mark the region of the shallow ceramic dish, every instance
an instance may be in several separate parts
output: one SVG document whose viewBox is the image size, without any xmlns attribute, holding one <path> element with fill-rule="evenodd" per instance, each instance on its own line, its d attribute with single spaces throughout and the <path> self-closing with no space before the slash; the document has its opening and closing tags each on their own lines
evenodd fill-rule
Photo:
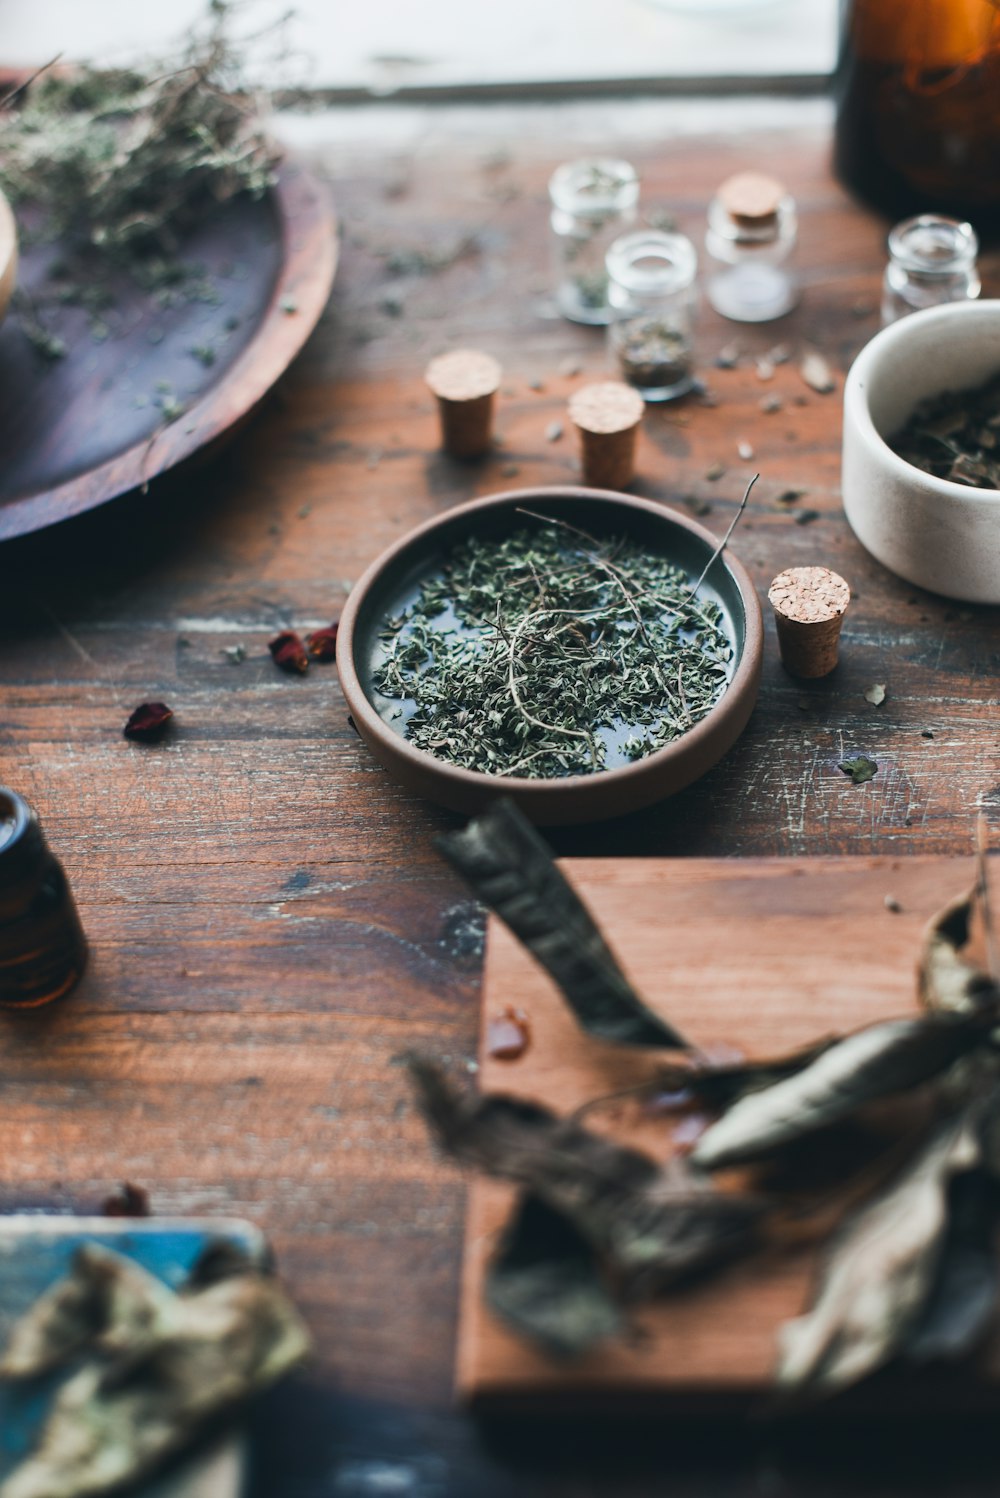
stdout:
<svg viewBox="0 0 1000 1498">
<path fill-rule="evenodd" d="M 845 385 L 842 485 L 845 513 L 860 542 L 884 565 L 910 582 L 952 598 L 981 603 L 1000 604 L 1000 492 L 968 487 L 928 474 L 906 462 L 889 447 L 887 439 L 902 426 L 918 402 L 947 390 L 975 387 L 1000 372 L 1000 300 L 955 303 L 914 313 L 887 327 L 868 343 L 854 362 Z"/>
<path fill-rule="evenodd" d="M 723 696 L 701 721 L 674 742 L 643 759 L 597 773 L 552 779 L 493 776 L 456 767 L 410 744 L 389 716 L 398 703 L 379 694 L 371 681 L 379 650 L 379 633 L 386 618 L 399 612 L 414 596 L 421 582 L 438 570 L 444 555 L 467 536 L 503 536 L 525 524 L 519 506 L 564 518 L 596 535 L 627 535 L 682 566 L 694 581 L 711 558 L 718 542 L 706 529 L 684 516 L 650 501 L 615 493 L 570 487 L 517 490 L 464 504 L 416 529 L 375 561 L 353 589 L 342 614 L 336 649 L 341 685 L 358 730 L 375 757 L 406 787 L 458 812 L 475 812 L 500 796 L 510 796 L 537 824 L 555 825 L 604 819 L 643 808 L 685 787 L 710 769 L 728 750 L 745 727 L 756 700 L 762 659 L 762 624 L 757 596 L 745 569 L 728 551 L 712 565 L 700 595 L 721 605 L 724 630 L 733 646 L 733 672 Z"/>
<path fill-rule="evenodd" d="M 18 260 L 18 245 L 16 225 L 13 213 L 4 194 L 0 191 L 0 321 L 2 321 L 7 311 L 16 284 Z"/>
</svg>

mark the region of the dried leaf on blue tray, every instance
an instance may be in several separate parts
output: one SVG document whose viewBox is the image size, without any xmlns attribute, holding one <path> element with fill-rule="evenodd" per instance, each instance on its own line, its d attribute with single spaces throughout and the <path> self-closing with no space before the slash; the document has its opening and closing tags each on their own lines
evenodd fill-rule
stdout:
<svg viewBox="0 0 1000 1498">
<path fill-rule="evenodd" d="M 968 1015 L 929 1015 L 880 1023 L 856 1032 L 827 1049 L 805 1069 L 739 1100 L 702 1136 L 691 1157 L 699 1168 L 713 1170 L 761 1159 L 802 1136 L 842 1120 L 869 1103 L 928 1082 L 944 1072 L 986 1038 L 990 1019 L 976 1012 Z"/>
<path fill-rule="evenodd" d="M 997 990 L 990 976 L 960 955 L 969 942 L 972 917 L 979 885 L 950 901 L 928 924 L 923 935 L 918 969 L 920 998 L 925 1007 L 933 1011 L 967 1012 L 997 998 Z"/>
<path fill-rule="evenodd" d="M 278 1283 L 247 1261 L 229 1263 L 231 1272 L 176 1294 L 123 1256 L 89 1245 L 78 1254 L 67 1279 L 41 1300 L 15 1332 L 6 1361 L 7 1374 L 28 1376 L 63 1359 L 86 1333 L 93 1351 L 57 1391 L 35 1448 L 0 1486 L 0 1498 L 85 1498 L 116 1491 L 156 1470 L 168 1457 L 190 1445 L 214 1418 L 288 1372 L 308 1351 L 308 1334 Z M 90 1295 L 96 1300 L 97 1313 L 81 1319 L 75 1308 Z"/>
<path fill-rule="evenodd" d="M 950 1118 L 933 1129 L 895 1180 L 844 1222 L 829 1246 L 814 1304 L 804 1315 L 785 1324 L 779 1335 L 778 1384 L 802 1394 L 829 1394 L 860 1381 L 894 1358 L 917 1326 L 933 1291 L 949 1224 L 948 1206 L 951 1178 L 977 1167 L 980 1147 L 964 1113 Z"/>
<path fill-rule="evenodd" d="M 570 1118 L 561 1118 L 542 1106 L 501 1094 L 479 1097 L 456 1090 L 440 1068 L 422 1058 L 409 1059 L 422 1110 L 446 1150 L 462 1162 L 519 1185 L 567 1217 L 626 1283 L 631 1295 L 647 1295 L 750 1247 L 766 1207 L 759 1199 L 716 1191 L 710 1182 L 677 1165 L 664 1169 L 640 1151 L 613 1143 Z"/>
<path fill-rule="evenodd" d="M 603 1040 L 636 1046 L 689 1049 L 689 1042 L 645 1005 L 621 969 L 588 910 L 555 863 L 546 844 L 512 801 L 500 800 L 458 832 L 439 837 L 437 846 L 487 907 L 496 913 L 555 981 L 583 1029 Z"/>
<path fill-rule="evenodd" d="M 517 1333 L 538 1344 L 547 1354 L 560 1359 L 576 1359 L 624 1329 L 624 1321 L 594 1248 L 566 1215 L 557 1211 L 530 1193 L 523 1199 L 506 1228 L 497 1251 L 488 1268 L 485 1291 L 487 1303 Z"/>
</svg>

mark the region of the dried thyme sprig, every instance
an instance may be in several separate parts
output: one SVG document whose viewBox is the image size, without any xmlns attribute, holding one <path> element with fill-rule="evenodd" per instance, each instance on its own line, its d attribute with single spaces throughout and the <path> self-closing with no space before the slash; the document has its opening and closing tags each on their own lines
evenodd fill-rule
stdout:
<svg viewBox="0 0 1000 1498">
<path fill-rule="evenodd" d="M 227 0 L 210 0 L 207 23 L 178 57 L 143 67 L 101 68 L 83 65 L 64 73 L 46 69 L 25 87 L 17 107 L 0 111 L 0 185 L 13 201 L 39 209 L 44 236 L 99 254 L 103 260 L 126 266 L 151 253 L 174 256 L 179 233 L 208 209 L 246 191 L 259 197 L 272 183 L 278 153 L 261 131 L 259 102 L 244 84 L 241 51 L 231 36 Z"/>
<path fill-rule="evenodd" d="M 414 705 L 405 734 L 417 746 L 468 769 L 511 776 L 552 777 L 583 773 L 651 754 L 695 725 L 721 697 L 731 673 L 732 651 L 717 603 L 697 598 L 683 569 L 626 538 L 596 538 L 562 521 L 538 515 L 539 528 L 526 527 L 498 539 L 469 538 L 448 556 L 441 575 L 426 581 L 413 605 L 385 625 L 374 683 L 383 695 Z"/>
</svg>

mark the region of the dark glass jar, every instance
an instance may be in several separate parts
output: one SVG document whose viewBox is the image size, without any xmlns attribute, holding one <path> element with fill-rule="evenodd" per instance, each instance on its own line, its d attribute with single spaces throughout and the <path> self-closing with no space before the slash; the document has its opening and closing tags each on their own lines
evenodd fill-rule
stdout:
<svg viewBox="0 0 1000 1498">
<path fill-rule="evenodd" d="M 63 869 L 48 848 L 36 813 L 17 793 L 0 786 L 0 1008 L 27 1008 L 40 1006 L 66 995 L 84 971 L 87 953 L 86 942 Z"/>
<path fill-rule="evenodd" d="M 928 211 L 970 218 L 976 227 L 1000 225 L 1000 9 L 994 0 L 842 0 L 841 48 L 836 79 L 835 167 L 842 181 L 893 218 Z"/>
</svg>

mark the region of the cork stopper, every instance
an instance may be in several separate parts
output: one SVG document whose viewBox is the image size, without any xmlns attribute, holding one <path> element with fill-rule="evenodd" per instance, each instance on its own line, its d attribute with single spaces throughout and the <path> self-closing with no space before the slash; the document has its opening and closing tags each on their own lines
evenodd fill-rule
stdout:
<svg viewBox="0 0 1000 1498">
<path fill-rule="evenodd" d="M 582 387 L 571 398 L 568 408 L 570 418 L 580 434 L 584 485 L 597 488 L 618 489 L 625 488 L 634 476 L 637 435 L 645 408 L 643 398 L 634 388 L 620 382 L 603 382 Z"/>
<path fill-rule="evenodd" d="M 440 355 L 432 360 L 425 371 L 425 381 L 437 400 L 441 425 L 442 445 L 453 457 L 467 458 L 481 456 L 491 447 L 495 396 L 501 380 L 501 366 L 492 356 L 476 350 L 459 349 Z"/>
<path fill-rule="evenodd" d="M 779 207 L 786 194 L 786 189 L 780 181 L 765 174 L 752 171 L 747 171 L 733 175 L 722 183 L 717 192 L 717 197 L 728 214 L 737 224 L 746 227 L 763 227 L 776 219 Z"/>
<path fill-rule="evenodd" d="M 790 674 L 804 678 L 820 678 L 830 673 L 837 664 L 839 638 L 843 617 L 850 600 L 850 590 L 846 581 L 830 569 L 815 566 L 786 569 L 773 580 L 768 591 L 768 598 L 774 610 L 780 652 L 783 664 Z"/>
</svg>

